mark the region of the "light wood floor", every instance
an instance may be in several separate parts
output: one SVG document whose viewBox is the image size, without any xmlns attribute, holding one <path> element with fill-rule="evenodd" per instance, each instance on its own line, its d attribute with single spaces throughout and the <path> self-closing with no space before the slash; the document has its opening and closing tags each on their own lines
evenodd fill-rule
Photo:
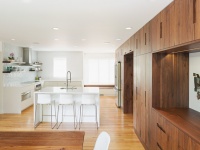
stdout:
<svg viewBox="0 0 200 150">
<path fill-rule="evenodd" d="M 133 115 L 129 114 L 123 114 L 122 111 L 115 106 L 115 102 L 114 97 L 110 97 L 102 96 L 100 98 L 100 127 L 97 131 L 96 126 L 96 125 L 92 123 L 83 123 L 81 127 L 81 130 L 85 131 L 84 148 L 84 150 L 92 150 L 94 146 L 96 139 L 98 135 L 101 131 L 105 131 L 109 133 L 111 137 L 111 142 L 109 148 L 109 150 L 145 150 L 134 132 L 133 127 Z M 29 107 L 28 109 L 24 110 L 22 114 L 20 115 L 6 114 L 0 115 L 0 131 L 10 130 L 16 131 L 16 130 L 20 131 L 25 130 L 35 130 L 33 127 L 33 107 Z M 62 123 L 59 129 L 52 129 L 55 130 L 74 130 L 73 125 L 72 123 Z M 35 129 L 38 130 L 53 130 L 51 129 L 50 128 L 50 123 L 42 123 Z"/>
</svg>

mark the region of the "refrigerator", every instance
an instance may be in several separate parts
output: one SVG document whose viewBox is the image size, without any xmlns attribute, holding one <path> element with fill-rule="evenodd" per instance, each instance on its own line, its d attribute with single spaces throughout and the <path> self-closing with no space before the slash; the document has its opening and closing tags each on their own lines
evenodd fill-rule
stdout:
<svg viewBox="0 0 200 150">
<path fill-rule="evenodd" d="M 121 106 L 121 63 L 119 60 L 115 65 L 115 92 L 116 98 L 115 102 L 117 107 L 120 108 Z"/>
</svg>

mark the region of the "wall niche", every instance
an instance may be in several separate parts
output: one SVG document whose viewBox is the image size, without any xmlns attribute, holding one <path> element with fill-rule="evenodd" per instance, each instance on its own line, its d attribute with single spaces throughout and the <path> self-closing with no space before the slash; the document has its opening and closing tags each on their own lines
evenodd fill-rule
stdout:
<svg viewBox="0 0 200 150">
<path fill-rule="evenodd" d="M 175 108 L 189 108 L 189 53 L 172 53 L 168 54 L 159 52 L 161 53 L 154 53 L 153 55 L 152 62 L 153 68 L 152 75 L 153 79 L 152 83 L 153 89 L 152 88 L 153 93 L 152 98 L 152 104 L 154 108 L 160 108 L 164 109 Z"/>
</svg>

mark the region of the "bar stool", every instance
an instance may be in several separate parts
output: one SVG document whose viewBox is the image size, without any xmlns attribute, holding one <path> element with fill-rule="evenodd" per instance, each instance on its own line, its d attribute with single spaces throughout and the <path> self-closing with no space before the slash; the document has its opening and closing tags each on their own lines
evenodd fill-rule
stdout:
<svg viewBox="0 0 200 150">
<path fill-rule="evenodd" d="M 38 106 L 39 105 L 41 106 L 42 104 L 42 123 L 43 121 L 43 116 L 51 116 L 51 126 L 52 130 L 56 125 L 57 123 L 57 121 L 53 127 L 52 125 L 52 116 L 55 116 L 55 120 L 56 120 L 56 112 L 55 105 L 55 101 L 53 101 L 51 99 L 51 95 L 49 94 L 38 94 L 38 98 L 36 103 L 35 116 L 35 121 L 36 119 L 37 114 L 36 116 L 36 114 Z M 51 109 L 51 115 L 44 115 L 43 112 L 43 105 L 49 105 Z M 55 114 L 55 115 L 52 115 L 52 105 L 54 105 Z M 33 123 L 35 124 L 35 129 L 39 124 L 39 123 L 37 124 Z M 54 104 L 52 103 L 54 102 Z"/>
<path fill-rule="evenodd" d="M 73 110 L 74 124 L 74 129 L 76 129 L 76 121 L 77 123 L 76 118 L 76 107 L 75 102 L 73 98 L 73 95 L 67 94 L 61 94 L 60 97 L 58 106 L 57 119 L 57 124 L 58 122 L 59 109 L 61 105 L 62 107 L 62 120 L 57 127 L 57 129 L 58 129 L 60 125 L 63 121 L 63 117 L 66 116 L 72 116 L 70 115 L 64 115 L 63 110 L 63 106 L 71 105 L 73 106 Z"/>
<path fill-rule="evenodd" d="M 89 106 L 90 105 L 95 107 L 95 116 L 94 116 L 96 120 L 97 128 L 98 129 L 97 113 L 97 107 L 96 102 L 95 95 L 82 95 L 82 98 L 80 108 L 80 112 L 79 125 L 79 129 L 80 129 L 83 117 L 83 109 L 84 107 L 82 106 Z M 91 115 L 90 117 L 92 117 Z"/>
</svg>

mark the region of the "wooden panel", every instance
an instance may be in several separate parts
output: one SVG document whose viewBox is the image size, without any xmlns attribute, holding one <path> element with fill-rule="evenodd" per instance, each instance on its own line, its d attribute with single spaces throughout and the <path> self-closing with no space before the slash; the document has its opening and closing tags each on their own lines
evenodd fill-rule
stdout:
<svg viewBox="0 0 200 150">
<path fill-rule="evenodd" d="M 140 35 L 141 30 L 139 30 L 139 31 L 135 33 L 134 38 L 135 43 L 134 41 L 134 43 L 136 52 L 136 56 L 140 55 L 141 51 L 140 53 L 141 44 Z"/>
<path fill-rule="evenodd" d="M 8 131 L 9 132 L 3 131 L 1 131 L 0 134 L 0 149 L 4 149 L 4 147 L 8 147 L 7 148 L 12 146 L 13 149 L 19 149 L 24 147 L 28 147 L 32 149 L 54 149 L 52 148 L 59 149 L 64 149 L 79 150 L 77 149 L 81 150 L 83 149 L 83 145 L 84 137 L 85 133 L 82 131 L 75 131 L 55 132 L 49 132 L 51 131 L 42 132 L 36 131 L 38 132 L 30 131 L 24 131 L 20 132 L 12 131 L 14 132 Z"/>
<path fill-rule="evenodd" d="M 200 1 L 198 0 L 193 1 L 196 2 L 195 7 L 195 39 L 200 39 Z"/>
<path fill-rule="evenodd" d="M 177 104 L 175 105 L 174 103 L 174 106 L 179 107 L 188 108 L 189 106 L 189 54 L 187 53 L 178 53 L 177 56 L 177 87 L 177 101 L 176 99 Z"/>
<path fill-rule="evenodd" d="M 125 114 L 129 113 L 133 113 L 133 52 L 125 55 L 124 56 L 124 92 L 123 111 Z"/>
<path fill-rule="evenodd" d="M 132 35 L 130 39 L 130 47 L 131 51 L 135 52 L 134 53 L 134 56 L 136 56 L 135 42 L 134 35 Z"/>
<path fill-rule="evenodd" d="M 170 8 L 169 12 L 170 18 L 170 22 L 169 20 L 170 26 L 169 24 L 170 28 L 169 32 L 170 34 L 170 41 L 169 46 L 171 47 L 175 45 L 176 31 L 175 32 L 176 28 L 176 23 L 175 10 L 175 6 L 174 1 L 170 4 L 169 8 L 170 6 L 169 10 Z"/>
<path fill-rule="evenodd" d="M 170 123 L 169 122 L 168 135 L 169 139 L 168 148 L 170 150 L 177 150 L 178 148 L 178 131 L 179 131 L 177 127 L 176 127 Z"/>
<path fill-rule="evenodd" d="M 133 84 L 134 82 L 134 86 L 133 89 L 134 87 L 133 101 L 133 125 L 136 130 L 136 126 L 137 122 L 136 123 L 137 114 L 136 116 L 137 110 L 137 106 L 136 108 L 137 102 L 137 81 L 136 83 L 137 79 L 137 76 L 136 78 L 137 74 L 137 57 L 134 57 L 134 61 L 133 59 L 134 63 L 134 76 L 133 77 L 134 79 Z"/>
<path fill-rule="evenodd" d="M 160 87 L 161 81 L 162 81 L 160 77 L 161 67 L 161 61 L 162 57 L 161 56 L 163 55 L 159 54 L 153 54 L 152 59 L 152 105 L 155 109 L 156 108 L 160 106 L 160 95 L 161 91 Z"/>
<path fill-rule="evenodd" d="M 160 114 L 157 114 L 157 121 L 156 128 L 157 126 L 156 130 L 156 134 L 157 140 L 156 138 L 158 145 L 159 148 L 160 146 L 160 149 L 167 150 L 168 148 L 168 143 L 169 145 L 168 140 L 168 134 L 167 136 L 168 128 L 168 124 L 167 120 L 163 118 Z"/>
<path fill-rule="evenodd" d="M 157 122 L 157 113 L 152 107 L 151 114 L 151 119 L 150 124 L 151 122 L 150 131 L 150 138 L 151 136 L 150 141 L 150 146 L 151 148 L 149 149 L 153 149 L 153 146 L 154 148 L 156 144 L 155 145 L 154 140 L 156 142 L 157 136 L 156 136 Z"/>
<path fill-rule="evenodd" d="M 193 14 L 193 0 L 175 0 L 175 12 L 176 20 L 175 18 L 176 24 L 176 32 L 175 45 L 176 45 L 188 42 L 194 40 L 194 31 Z"/>
<path fill-rule="evenodd" d="M 145 101 L 146 105 L 145 110 L 146 114 L 145 115 L 146 118 L 144 119 L 146 120 L 145 129 L 146 134 L 145 139 L 146 146 L 149 147 L 150 145 L 150 124 L 151 116 L 152 100 L 152 55 L 153 54 L 149 53 L 145 55 Z"/>
<path fill-rule="evenodd" d="M 145 68 L 146 62 L 145 64 L 146 60 L 144 59 L 146 59 L 145 55 L 141 55 L 137 57 L 140 57 L 140 87 L 139 92 L 140 98 L 139 100 L 141 104 L 141 113 L 140 111 L 141 115 L 141 138 L 145 143 L 146 129 L 146 112 L 147 114 L 146 109 L 146 101 L 145 96 L 146 98 L 145 89 L 145 72 L 146 72 L 145 70 L 146 66 Z"/>
<path fill-rule="evenodd" d="M 189 84 L 189 73 L 188 75 L 189 69 L 189 57 L 188 53 L 180 53 L 172 54 L 156 53 L 158 54 L 153 54 L 153 84 L 153 101 L 152 103 L 153 107 L 167 108 L 176 107 L 188 107 L 189 89 L 188 90 Z"/>
<path fill-rule="evenodd" d="M 150 34 L 151 36 L 150 28 L 150 24 L 149 22 L 142 28 L 141 29 L 140 33 L 141 47 L 141 53 L 139 54 L 143 54 L 151 52 L 151 39 Z"/>
<path fill-rule="evenodd" d="M 170 45 L 170 31 L 169 33 L 170 29 L 170 6 L 166 7 L 162 12 L 161 10 L 160 17 L 160 27 L 161 25 L 160 29 L 161 27 L 160 40 L 160 49 L 168 48 Z"/>
<path fill-rule="evenodd" d="M 174 84 L 173 77 L 173 57 L 174 59 L 173 54 L 169 54 L 167 55 L 163 54 L 164 57 L 162 57 L 161 65 L 162 65 L 160 74 L 161 82 L 160 89 L 161 87 L 160 96 L 160 107 L 163 108 L 168 108 L 175 105 L 174 102 L 173 95 L 173 91 L 177 89 L 174 89 L 173 86 L 173 82 Z"/>
<path fill-rule="evenodd" d="M 151 41 L 152 51 L 155 51 L 160 50 L 160 14 L 159 14 L 151 20 Z"/>
</svg>

